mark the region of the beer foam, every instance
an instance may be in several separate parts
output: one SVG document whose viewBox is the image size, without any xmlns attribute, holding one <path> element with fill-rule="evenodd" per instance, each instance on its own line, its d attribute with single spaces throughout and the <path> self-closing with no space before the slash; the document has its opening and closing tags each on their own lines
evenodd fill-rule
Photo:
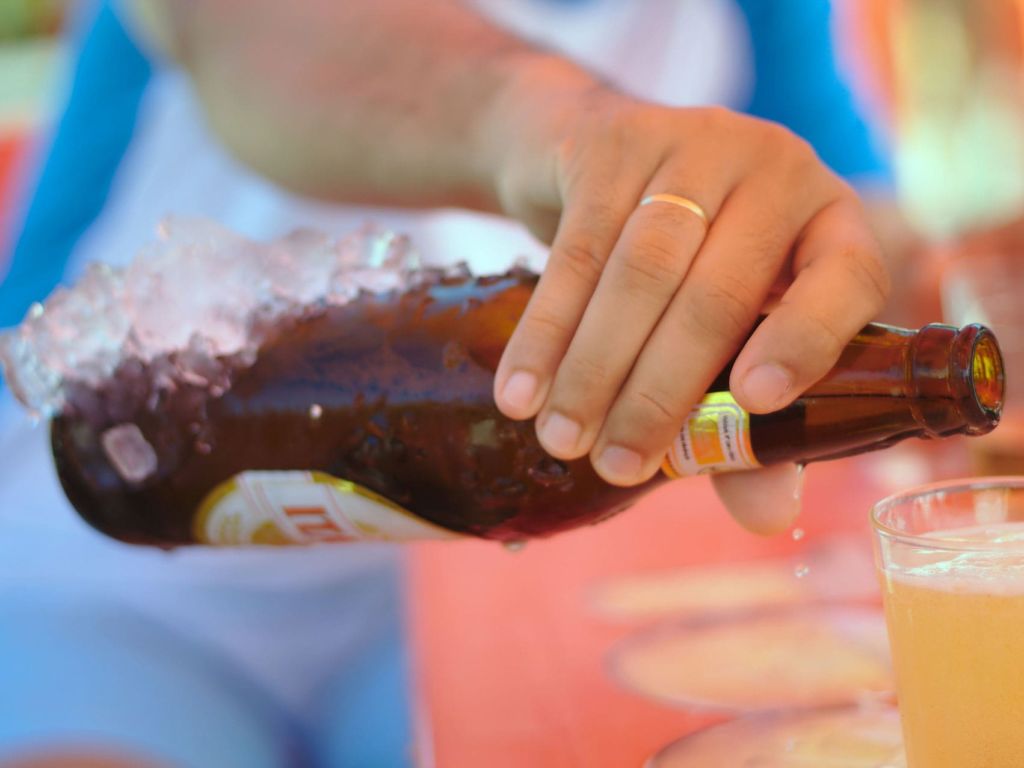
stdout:
<svg viewBox="0 0 1024 768">
<path fill-rule="evenodd" d="M 893 544 L 890 553 L 892 561 L 886 564 L 885 573 L 887 578 L 924 588 L 947 592 L 980 593 L 1003 596 L 1024 595 L 1024 523 L 1017 522 L 972 527 L 932 533 L 922 536 L 923 540 L 934 539 L 941 548 L 931 549 L 924 545 Z M 952 549 L 958 545 L 973 548 L 960 551 Z"/>
<path fill-rule="evenodd" d="M 158 238 L 124 268 L 93 264 L 74 287 L 57 289 L 44 303 L 34 305 L 21 325 L 0 337 L 0 365 L 15 396 L 34 414 L 49 417 L 63 410 L 72 386 L 97 387 L 126 362 L 161 363 L 159 386 L 172 389 L 179 382 L 215 388 L 228 386 L 232 370 L 252 362 L 267 329 L 282 318 L 303 316 L 352 301 L 362 292 L 380 293 L 407 289 L 438 270 L 423 270 L 419 256 L 405 237 L 369 225 L 339 240 L 311 230 L 298 230 L 272 242 L 254 242 L 205 219 L 169 218 L 158 227 Z"/>
</svg>

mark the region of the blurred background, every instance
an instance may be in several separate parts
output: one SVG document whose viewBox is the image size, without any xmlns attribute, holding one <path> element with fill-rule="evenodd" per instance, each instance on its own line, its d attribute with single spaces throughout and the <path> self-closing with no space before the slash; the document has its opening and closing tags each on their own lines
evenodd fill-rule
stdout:
<svg viewBox="0 0 1024 768">
<path fill-rule="evenodd" d="M 3 754 L 4 738 L 45 737 L 47 710 L 74 733 L 102 735 L 97 766 L 399 765 L 407 761 L 414 732 L 420 765 L 623 765 L 646 756 L 678 735 L 730 718 L 748 706 L 692 707 L 694 694 L 615 684 L 608 650 L 658 621 L 705 620 L 717 610 L 747 611 L 825 601 L 878 609 L 864 523 L 869 502 L 897 487 L 958 472 L 1020 472 L 1024 467 L 1024 417 L 1012 382 L 1006 424 L 986 450 L 908 446 L 845 468 L 809 472 L 806 516 L 792 536 L 765 542 L 734 531 L 707 488 L 664 494 L 599 529 L 537 544 L 518 556 L 483 546 L 412 548 L 401 581 L 392 569 L 322 580 L 295 555 L 280 563 L 287 577 L 226 578 L 211 561 L 184 560 L 204 576 L 182 586 L 168 579 L 134 589 L 118 576 L 112 545 L 95 546 L 71 580 L 99 584 L 86 599 L 45 571 L 79 546 L 73 536 L 54 545 L 31 579 L 9 566 L 0 579 L 0 766 L 87 765 Z M 886 319 L 903 324 L 985 321 L 997 327 L 1013 382 L 1024 379 L 1024 320 L 1020 289 L 1024 282 L 1024 106 L 1024 0 L 833 0 L 832 33 L 842 72 L 886 168 L 861 187 L 892 257 L 897 289 Z M 104 57 L 95 46 L 127 47 L 124 31 L 84 44 L 85 32 L 112 6 L 89 0 L 0 0 L 0 285 L 10 264 L 37 188 L 49 184 L 46 205 L 82 208 L 75 231 L 45 231 L 46 245 L 74 240 L 102 204 L 80 191 L 111 183 L 93 166 L 51 153 L 79 71 Z M 887 672 L 858 634 L 879 617 L 854 615 L 859 645 L 823 657 L 816 669 L 840 680 L 822 694 L 827 705 L 855 700 L 864 681 L 847 682 L 848 668 L 869 669 L 871 695 L 886 701 Z M 22 485 L 18 463 L 28 430 L 0 438 L 0 537 L 35 487 Z M 316 641 L 276 644 L 270 633 L 317 629 L 354 592 L 380 622 L 360 633 L 332 626 Z M 66 122 L 102 135 L 110 113 L 133 109 L 149 70 L 137 62 L 140 75 L 104 96 L 106 108 Z M 826 575 L 828 558 L 861 580 L 836 596 L 832 577 L 803 580 L 804 570 Z M 100 572 L 132 609 L 92 602 L 104 584 Z M 263 218 L 265 197 L 244 197 L 246 220 Z M 354 668 L 334 660 L 353 647 L 373 651 Z M 0 327 L 15 322 L 25 308 L 0 305 Z M 736 689 L 765 677 L 765 667 L 754 664 Z M 10 690 L 40 691 L 34 700 L 4 698 Z M 125 751 L 109 750 L 126 731 L 135 734 Z M 317 599 L 297 602 L 278 581 Z M 65 173 L 55 193 L 46 164 Z M 682 605 L 695 590 L 706 595 L 700 606 Z M 849 634 L 839 630 L 820 641 L 824 648 Z M 54 284 L 59 276 L 46 274 L 28 288 Z M 134 612 L 151 601 L 155 622 Z M 57 542 L 46 520 L 30 523 Z M 410 644 L 420 672 L 405 668 Z M 150 233 L 155 222 L 136 222 L 139 230 Z M 780 696 L 782 682 L 764 696 Z M 844 613 L 834 626 L 851 625 Z"/>
<path fill-rule="evenodd" d="M 11 226 L 14 213 L 33 174 L 33 155 L 39 161 L 40 146 L 60 109 L 63 92 L 69 82 L 68 61 L 64 31 L 66 25 L 71 23 L 72 4 L 66 0 L 4 0 L 0 5 L 0 265 L 5 264 L 11 248 Z"/>
<path fill-rule="evenodd" d="M 948 244 L 964 234 L 1013 220 L 1024 207 L 1024 154 L 1022 66 L 1024 27 L 1024 4 L 1016 0 L 833 0 L 833 31 L 843 73 L 889 162 L 899 212 L 929 244 Z M 89 20 L 97 3 L 85 0 L 1 0 L 0 5 L 0 266 L 10 257 L 16 225 L 40 171 L 47 144 L 68 95 L 75 61 L 68 51 L 76 23 Z"/>
</svg>

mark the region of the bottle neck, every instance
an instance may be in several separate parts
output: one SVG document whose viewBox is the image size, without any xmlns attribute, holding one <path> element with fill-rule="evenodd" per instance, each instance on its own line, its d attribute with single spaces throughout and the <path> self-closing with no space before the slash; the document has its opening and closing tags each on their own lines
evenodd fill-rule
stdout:
<svg viewBox="0 0 1024 768">
<path fill-rule="evenodd" d="M 924 327 L 912 337 L 906 361 L 907 394 L 911 398 L 917 422 L 934 435 L 960 433 L 979 435 L 991 431 L 998 423 L 1003 401 L 1003 367 L 998 345 L 992 332 L 983 326 L 974 324 L 959 329 L 949 326 L 935 324 Z"/>
<path fill-rule="evenodd" d="M 1003 368 L 998 346 L 990 330 L 976 324 L 962 329 L 933 324 L 916 332 L 876 325 L 866 327 L 845 350 L 833 370 L 788 407 L 776 413 L 751 416 L 752 449 L 757 460 L 765 464 L 793 461 L 804 462 L 831 459 L 886 447 L 909 437 L 938 437 L 956 434 L 980 435 L 990 431 L 998 424 L 1003 398 Z"/>
<path fill-rule="evenodd" d="M 974 435 L 987 433 L 997 425 L 1003 402 L 1003 366 L 997 342 L 989 329 L 976 324 L 959 328 L 937 324 L 928 325 L 916 332 L 873 323 L 864 328 L 846 348 L 832 371 L 807 391 L 803 397 L 875 397 L 898 398 L 910 409 L 917 427 L 934 436 L 962 433 Z"/>
</svg>

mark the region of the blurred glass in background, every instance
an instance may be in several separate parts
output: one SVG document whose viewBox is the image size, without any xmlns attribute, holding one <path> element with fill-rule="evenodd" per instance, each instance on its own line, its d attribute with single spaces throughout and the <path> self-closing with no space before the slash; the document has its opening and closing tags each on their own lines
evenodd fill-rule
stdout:
<svg viewBox="0 0 1024 768">
<path fill-rule="evenodd" d="M 931 241 L 954 241 L 965 233 L 979 231 L 1016 218 L 1024 206 L 1024 0 L 838 0 L 838 39 L 869 116 L 888 137 L 895 192 L 900 210 L 917 232 Z"/>
<path fill-rule="evenodd" d="M 17 204 L 14 193 L 19 178 L 28 172 L 33 141 L 45 133 L 59 106 L 59 95 L 66 62 L 64 41 L 59 33 L 72 7 L 70 0 L 1 0 L 0 5 L 0 279 L 4 273 L 9 251 L 14 208 Z"/>
<path fill-rule="evenodd" d="M 1015 0 L 887 0 L 879 5 L 888 52 L 891 102 L 890 116 L 897 198 L 909 222 L 933 247 L 924 249 L 923 284 L 941 295 L 941 318 L 950 323 L 982 322 L 994 328 L 1003 350 L 1007 375 L 1007 405 L 1000 428 L 971 447 L 972 471 L 978 474 L 1006 474 L 1024 472 L 1024 387 L 1020 380 L 1024 367 L 1024 137 L 1024 1 Z"/>
<path fill-rule="evenodd" d="M 0 42 L 9 42 L 45 36 L 52 37 L 59 31 L 69 0 L 5 0 L 0 6 Z"/>
<path fill-rule="evenodd" d="M 893 95 L 894 159 L 899 196 L 912 224 L 928 236 L 946 238 L 1006 221 L 1024 209 L 1024 3 L 1018 0 L 888 0 Z"/>
</svg>

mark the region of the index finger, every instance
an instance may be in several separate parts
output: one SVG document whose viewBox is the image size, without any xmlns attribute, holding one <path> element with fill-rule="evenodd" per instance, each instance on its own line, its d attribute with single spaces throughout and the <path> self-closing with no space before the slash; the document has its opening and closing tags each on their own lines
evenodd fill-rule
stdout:
<svg viewBox="0 0 1024 768">
<path fill-rule="evenodd" d="M 750 337 L 737 357 L 730 377 L 730 388 L 740 405 L 751 412 L 762 413 L 785 407 L 822 377 L 833 367 L 846 344 L 883 309 L 889 290 L 889 279 L 878 247 L 854 200 L 842 198 L 817 214 L 806 227 L 796 248 L 793 263 L 795 278 L 780 300 Z"/>
<path fill-rule="evenodd" d="M 614 178 L 619 169 L 590 167 L 572 184 L 547 264 L 524 313 L 507 345 L 495 375 L 494 395 L 497 406 L 510 419 L 527 419 L 536 415 L 547 396 L 555 371 L 566 352 L 598 283 L 607 259 L 630 213 L 638 201 L 642 180 L 623 171 L 620 178 Z"/>
</svg>

